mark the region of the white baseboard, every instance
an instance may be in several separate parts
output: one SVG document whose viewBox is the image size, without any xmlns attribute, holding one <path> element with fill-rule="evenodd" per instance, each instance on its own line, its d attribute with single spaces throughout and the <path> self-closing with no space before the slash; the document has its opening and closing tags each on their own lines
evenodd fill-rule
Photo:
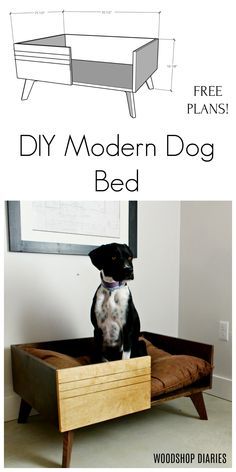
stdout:
<svg viewBox="0 0 236 472">
<path fill-rule="evenodd" d="M 219 397 L 226 400 L 232 401 L 232 380 L 227 378 L 222 377 L 217 375 L 213 375 L 213 385 L 212 389 L 207 391 L 208 394 Z"/>
<path fill-rule="evenodd" d="M 20 403 L 20 397 L 13 393 L 12 394 L 5 396 L 4 403 L 4 420 L 5 422 L 15 420 L 18 418 Z M 37 414 L 36 410 L 32 410 L 31 414 Z"/>
</svg>

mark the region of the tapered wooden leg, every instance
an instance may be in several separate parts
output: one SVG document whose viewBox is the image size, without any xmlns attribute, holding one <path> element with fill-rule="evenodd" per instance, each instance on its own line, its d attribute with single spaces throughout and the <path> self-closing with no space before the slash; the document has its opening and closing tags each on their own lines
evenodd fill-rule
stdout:
<svg viewBox="0 0 236 472">
<path fill-rule="evenodd" d="M 199 393 L 192 394 L 190 397 L 200 417 L 200 419 L 204 420 L 208 420 L 207 414 L 206 410 L 203 396 L 202 392 L 197 392 Z"/>
<path fill-rule="evenodd" d="M 22 399 L 21 401 L 19 413 L 18 418 L 18 423 L 26 423 L 28 419 L 30 412 L 32 408 L 26 401 Z"/>
<path fill-rule="evenodd" d="M 23 88 L 21 100 L 26 100 L 28 99 L 30 94 L 35 81 L 30 79 L 25 79 L 24 85 Z"/>
<path fill-rule="evenodd" d="M 152 76 L 151 77 L 150 76 L 146 82 L 148 88 L 150 89 L 154 89 L 154 86 Z"/>
<path fill-rule="evenodd" d="M 71 456 L 73 441 L 73 436 L 74 432 L 72 431 L 68 431 L 63 433 L 63 450 L 62 467 L 65 468 L 69 468 L 70 466 Z"/>
<path fill-rule="evenodd" d="M 134 97 L 134 93 L 132 92 L 126 92 L 126 95 L 128 104 L 129 112 L 131 117 L 134 118 L 136 117 L 135 102 Z"/>
</svg>

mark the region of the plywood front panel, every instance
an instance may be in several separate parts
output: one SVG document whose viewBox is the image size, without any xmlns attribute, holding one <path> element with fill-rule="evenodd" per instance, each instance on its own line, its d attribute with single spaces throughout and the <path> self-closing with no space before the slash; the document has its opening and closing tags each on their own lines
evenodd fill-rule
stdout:
<svg viewBox="0 0 236 472">
<path fill-rule="evenodd" d="M 112 375 L 118 373 L 132 372 L 142 368 L 150 368 L 150 356 L 146 356 L 144 357 L 136 358 L 125 360 L 114 361 L 97 364 L 67 368 L 58 370 L 57 374 L 58 376 L 58 383 L 60 384 L 73 381 L 85 379 L 98 377 L 108 375 Z"/>
<path fill-rule="evenodd" d="M 66 382 L 60 384 L 60 390 L 61 392 L 70 390 L 75 389 L 78 387 L 90 386 L 99 384 L 104 383 L 114 382 L 114 381 L 132 378 L 134 376 L 134 372 L 132 371 L 126 371 L 128 370 L 118 373 L 114 373 L 109 375 L 101 376 L 73 381 Z M 150 375 L 150 370 L 148 366 L 147 368 L 139 369 L 135 370 L 135 374 L 136 378 L 143 376 L 147 374 Z"/>
<path fill-rule="evenodd" d="M 106 383 L 101 383 L 96 385 L 92 385 L 84 387 L 80 387 L 62 392 L 61 393 L 61 397 L 62 399 L 67 398 L 71 398 L 77 396 L 89 394 L 94 393 L 101 391 L 107 392 L 107 390 L 111 390 L 117 388 L 132 385 L 134 384 L 138 384 L 149 381 L 149 374 L 141 376 L 135 377 L 134 377 L 122 380 L 111 381 Z"/>
<path fill-rule="evenodd" d="M 72 84 L 71 50 L 67 47 L 48 46 L 18 43 L 14 45 L 17 76 L 19 78 L 35 80 L 49 82 L 67 84 Z"/>
<path fill-rule="evenodd" d="M 30 62 L 21 60 L 21 61 L 17 60 L 16 62 L 17 70 L 17 74 L 18 78 L 30 79 L 32 80 L 57 83 L 62 84 L 72 84 L 70 67 L 62 64 L 42 63 L 31 61 Z"/>
<path fill-rule="evenodd" d="M 150 408 L 150 356 L 127 360 L 59 370 L 57 372 L 57 384 L 60 432 L 62 432 L 103 421 Z"/>
</svg>

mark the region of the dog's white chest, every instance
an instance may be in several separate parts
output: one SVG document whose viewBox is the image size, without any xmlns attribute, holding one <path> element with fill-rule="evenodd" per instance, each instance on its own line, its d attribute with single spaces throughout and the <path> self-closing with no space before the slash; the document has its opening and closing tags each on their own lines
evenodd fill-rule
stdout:
<svg viewBox="0 0 236 472">
<path fill-rule="evenodd" d="M 121 288 L 111 291 L 111 292 L 102 286 L 100 286 L 97 292 L 96 296 L 95 311 L 98 327 L 102 330 L 103 334 L 103 340 L 105 345 L 112 347 L 118 346 L 121 341 L 121 336 L 122 328 L 126 321 L 126 316 L 127 308 L 129 297 L 129 290 L 127 286 L 119 287 Z"/>
</svg>

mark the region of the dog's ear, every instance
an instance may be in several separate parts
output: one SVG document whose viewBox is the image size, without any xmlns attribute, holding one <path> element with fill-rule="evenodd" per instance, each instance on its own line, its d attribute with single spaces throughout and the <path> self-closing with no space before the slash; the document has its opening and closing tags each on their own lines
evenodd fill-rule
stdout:
<svg viewBox="0 0 236 472">
<path fill-rule="evenodd" d="M 102 270 L 104 262 L 104 245 L 101 246 L 93 250 L 88 254 L 93 264 L 97 269 Z"/>
<path fill-rule="evenodd" d="M 128 250 L 131 256 L 133 257 L 133 253 L 129 246 L 126 244 L 123 245 L 128 249 Z"/>
</svg>

